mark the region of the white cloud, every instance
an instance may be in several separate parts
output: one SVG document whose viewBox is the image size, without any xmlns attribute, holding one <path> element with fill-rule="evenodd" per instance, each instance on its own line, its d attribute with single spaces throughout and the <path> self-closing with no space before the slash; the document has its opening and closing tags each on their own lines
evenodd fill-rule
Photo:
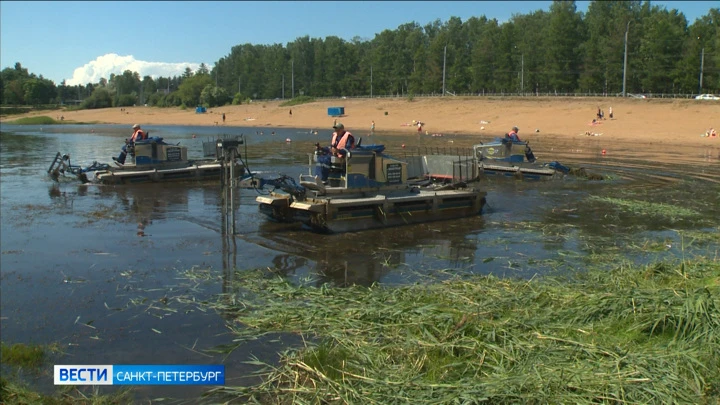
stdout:
<svg viewBox="0 0 720 405">
<path fill-rule="evenodd" d="M 71 86 L 76 85 L 85 85 L 88 83 L 95 83 L 99 82 L 101 78 L 109 79 L 111 73 L 118 75 L 127 70 L 138 72 L 141 78 L 148 75 L 155 78 L 162 76 L 164 77 L 181 76 L 187 67 L 196 72 L 201 63 L 184 62 L 180 63 L 152 62 L 137 60 L 131 55 L 124 56 L 111 53 L 99 57 L 81 67 L 75 68 L 72 79 L 66 79 L 66 84 Z"/>
</svg>

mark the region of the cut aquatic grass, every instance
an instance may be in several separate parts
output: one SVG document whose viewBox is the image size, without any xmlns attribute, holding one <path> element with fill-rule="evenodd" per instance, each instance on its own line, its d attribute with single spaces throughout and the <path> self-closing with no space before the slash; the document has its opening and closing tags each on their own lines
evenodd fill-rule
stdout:
<svg viewBox="0 0 720 405">
<path fill-rule="evenodd" d="M 46 346 L 38 345 L 28 345 L 19 343 L 8 345 L 4 342 L 0 342 L 1 357 L 3 365 L 8 365 L 16 367 L 31 368 L 37 368 L 42 365 L 48 354 L 59 352 L 59 347 L 55 344 Z"/>
<path fill-rule="evenodd" d="M 622 263 L 611 270 L 589 270 L 570 278 L 551 277 L 527 281 L 475 276 L 458 278 L 440 283 L 392 288 L 381 286 L 340 288 L 295 286 L 279 278 L 256 272 L 236 273 L 234 294 L 226 294 L 214 306 L 235 318 L 236 343 L 279 331 L 308 337 L 305 347 L 283 353 L 280 365 L 272 368 L 260 385 L 249 387 L 225 387 L 212 391 L 257 403 L 500 403 L 716 403 L 720 396 L 720 262 L 709 260 L 675 262 L 661 262 L 645 266 Z"/>
<path fill-rule="evenodd" d="M 602 202 L 619 207 L 625 212 L 628 212 L 634 215 L 641 215 L 659 217 L 664 217 L 674 219 L 692 218 L 701 216 L 701 213 L 693 209 L 685 208 L 663 203 L 659 203 L 639 201 L 608 197 L 591 196 L 588 201 L 595 202 Z"/>
<path fill-rule="evenodd" d="M 133 398 L 129 389 L 125 388 L 111 394 L 100 395 L 96 387 L 92 387 L 92 392 L 88 395 L 78 388 L 73 386 L 66 386 L 60 389 L 58 393 L 52 396 L 42 394 L 34 391 L 23 385 L 5 379 L 0 377 L 0 403 L 11 405 L 33 405 L 37 404 L 52 405 L 98 405 L 125 404 L 133 402 Z M 90 390 L 90 387 L 84 387 L 85 389 Z"/>
</svg>

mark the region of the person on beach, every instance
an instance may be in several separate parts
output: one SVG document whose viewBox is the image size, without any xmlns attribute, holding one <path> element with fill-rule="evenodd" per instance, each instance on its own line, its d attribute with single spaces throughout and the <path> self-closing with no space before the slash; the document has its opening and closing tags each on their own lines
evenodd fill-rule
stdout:
<svg viewBox="0 0 720 405">
<path fill-rule="evenodd" d="M 124 164 L 126 159 L 127 153 L 128 145 L 134 145 L 135 142 L 140 140 L 147 139 L 147 135 L 141 128 L 140 124 L 136 124 L 132 126 L 133 133 L 129 140 L 126 140 L 126 142 L 121 149 L 121 151 L 118 157 L 113 157 L 114 161 L 120 164 Z"/>
<path fill-rule="evenodd" d="M 375 128 L 375 124 L 374 119 L 371 123 L 370 135 L 374 134 Z"/>
<path fill-rule="evenodd" d="M 226 118 L 225 113 L 222 113 L 222 122 L 225 123 Z"/>
<path fill-rule="evenodd" d="M 612 121 L 613 117 L 613 111 L 612 107 L 609 107 L 609 117 Z"/>
</svg>

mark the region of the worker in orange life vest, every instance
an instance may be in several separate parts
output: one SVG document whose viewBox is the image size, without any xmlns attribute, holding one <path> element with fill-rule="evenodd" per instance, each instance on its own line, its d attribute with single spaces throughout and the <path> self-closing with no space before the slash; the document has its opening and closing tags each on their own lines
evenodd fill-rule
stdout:
<svg viewBox="0 0 720 405">
<path fill-rule="evenodd" d="M 345 130 L 343 124 L 338 122 L 333 127 L 335 131 L 332 136 L 331 143 L 331 152 L 335 155 L 339 157 L 344 157 L 346 153 L 346 149 L 353 149 L 355 146 L 355 141 L 353 136 L 350 132 Z"/>
<path fill-rule="evenodd" d="M 139 124 L 135 124 L 132 128 L 133 129 L 133 133 L 131 137 L 122 148 L 121 152 L 117 158 L 113 157 L 114 161 L 120 164 L 124 164 L 126 159 L 127 153 L 127 148 L 128 144 L 132 144 L 138 141 L 142 140 L 147 139 L 147 135 L 141 128 Z"/>
<path fill-rule="evenodd" d="M 323 182 L 327 181 L 329 175 L 332 156 L 343 157 L 347 154 L 347 149 L 353 149 L 355 146 L 355 142 L 354 138 L 350 132 L 345 130 L 343 123 L 335 122 L 333 126 L 335 130 L 332 136 L 330 147 L 322 147 L 318 144 L 316 144 L 317 149 L 316 158 L 317 164 L 315 168 L 315 172 L 316 176 L 320 177 Z"/>
<path fill-rule="evenodd" d="M 520 138 L 519 137 L 517 134 L 519 130 L 517 126 L 514 126 L 509 133 L 506 134 L 506 139 L 509 139 L 513 141 L 514 142 L 521 142 Z"/>
</svg>

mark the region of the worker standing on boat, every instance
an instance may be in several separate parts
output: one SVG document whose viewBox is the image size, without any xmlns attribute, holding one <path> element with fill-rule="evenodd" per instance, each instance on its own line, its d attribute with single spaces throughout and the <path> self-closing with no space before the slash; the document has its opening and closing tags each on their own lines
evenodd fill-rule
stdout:
<svg viewBox="0 0 720 405">
<path fill-rule="evenodd" d="M 120 164 L 124 164 L 126 159 L 127 153 L 127 146 L 133 144 L 137 141 L 142 140 L 147 138 L 146 134 L 141 128 L 139 124 L 135 124 L 132 128 L 133 129 L 133 133 L 128 142 L 126 139 L 126 142 L 117 158 L 113 157 L 114 161 Z"/>
</svg>

